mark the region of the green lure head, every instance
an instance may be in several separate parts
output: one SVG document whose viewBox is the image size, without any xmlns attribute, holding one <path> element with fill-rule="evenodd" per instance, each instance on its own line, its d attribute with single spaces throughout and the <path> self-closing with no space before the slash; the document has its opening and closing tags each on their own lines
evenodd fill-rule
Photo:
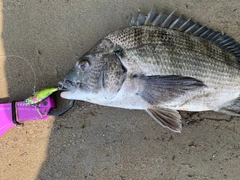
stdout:
<svg viewBox="0 0 240 180">
<path fill-rule="evenodd" d="M 39 103 L 45 99 L 53 93 L 59 90 L 60 89 L 53 87 L 55 88 L 48 88 L 37 92 L 32 96 L 31 96 L 23 101 L 25 102 L 24 103 L 28 105 L 34 105 Z"/>
</svg>

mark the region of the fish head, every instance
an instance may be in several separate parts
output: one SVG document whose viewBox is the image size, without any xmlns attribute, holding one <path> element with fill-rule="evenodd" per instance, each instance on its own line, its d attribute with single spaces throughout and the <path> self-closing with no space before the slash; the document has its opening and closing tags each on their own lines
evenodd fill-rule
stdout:
<svg viewBox="0 0 240 180">
<path fill-rule="evenodd" d="M 107 100 L 115 94 L 119 90 L 125 76 L 126 71 L 118 57 L 114 52 L 113 48 L 113 44 L 110 40 L 103 39 L 98 43 L 88 52 L 81 57 L 79 59 L 71 70 L 67 74 L 59 83 L 59 89 L 65 90 L 61 93 L 61 97 L 66 99 L 70 99 L 81 100 L 95 103 L 99 103 L 96 101 L 102 101 Z"/>
<path fill-rule="evenodd" d="M 96 95 L 99 90 L 101 85 L 100 82 L 101 72 L 104 64 L 98 54 L 93 55 L 87 54 L 86 54 L 80 58 L 70 70 L 64 78 L 58 83 L 60 89 L 65 90 L 61 94 L 62 97 L 68 99 L 74 99 L 85 100 L 89 94 L 95 93 Z"/>
</svg>

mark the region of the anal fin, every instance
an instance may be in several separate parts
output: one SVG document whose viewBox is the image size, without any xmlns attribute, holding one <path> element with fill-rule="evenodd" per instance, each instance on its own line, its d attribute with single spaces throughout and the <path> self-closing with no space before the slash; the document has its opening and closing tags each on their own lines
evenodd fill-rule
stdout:
<svg viewBox="0 0 240 180">
<path fill-rule="evenodd" d="M 226 105 L 220 108 L 218 111 L 219 112 L 229 115 L 236 116 L 240 116 L 240 98 L 238 98 L 232 101 Z"/>
<path fill-rule="evenodd" d="M 180 133 L 182 129 L 182 125 L 180 113 L 179 115 L 178 111 L 166 108 L 152 107 L 146 110 L 150 115 L 152 117 L 160 124 L 164 127 L 169 129 L 173 131 L 174 132 Z"/>
</svg>

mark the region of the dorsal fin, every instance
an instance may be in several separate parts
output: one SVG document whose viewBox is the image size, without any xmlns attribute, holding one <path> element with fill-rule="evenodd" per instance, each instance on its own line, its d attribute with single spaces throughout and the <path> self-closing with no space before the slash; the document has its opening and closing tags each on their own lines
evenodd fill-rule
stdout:
<svg viewBox="0 0 240 180">
<path fill-rule="evenodd" d="M 177 30 L 183 32 L 187 34 L 191 34 L 195 36 L 200 37 L 212 42 L 220 47 L 225 50 L 233 54 L 239 61 L 240 59 L 240 44 L 237 42 L 232 38 L 220 32 L 211 29 L 201 25 L 199 23 L 195 23 L 190 19 L 187 20 L 183 18 L 183 15 L 182 15 L 178 17 L 174 15 L 176 11 L 175 9 L 172 13 L 169 14 L 169 15 L 162 12 L 158 14 L 156 10 L 152 9 L 147 16 L 143 15 L 139 10 L 138 15 L 139 16 L 135 19 L 131 14 L 131 19 L 129 25 L 132 26 L 141 26 L 145 25 L 152 26 L 159 26 L 165 28 Z"/>
</svg>

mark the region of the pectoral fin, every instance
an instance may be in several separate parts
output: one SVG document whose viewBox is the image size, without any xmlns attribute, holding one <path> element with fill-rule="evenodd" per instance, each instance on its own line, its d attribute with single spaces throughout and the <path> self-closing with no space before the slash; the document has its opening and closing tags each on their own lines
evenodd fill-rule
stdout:
<svg viewBox="0 0 240 180">
<path fill-rule="evenodd" d="M 188 91 L 192 91 L 205 86 L 203 82 L 197 79 L 191 77 L 187 77 L 178 75 L 156 76 L 136 76 L 138 75 L 134 76 L 134 77 L 139 87 L 137 94 L 139 95 L 150 104 L 155 105 L 160 104 L 158 103 L 169 101 L 180 96 L 184 94 Z"/>
<path fill-rule="evenodd" d="M 160 124 L 164 127 L 169 129 L 173 131 L 174 132 L 180 133 L 182 129 L 182 125 L 180 113 L 179 115 L 178 111 L 169 109 L 167 108 L 163 108 L 153 107 L 146 110 L 150 115 L 151 116 Z"/>
</svg>

